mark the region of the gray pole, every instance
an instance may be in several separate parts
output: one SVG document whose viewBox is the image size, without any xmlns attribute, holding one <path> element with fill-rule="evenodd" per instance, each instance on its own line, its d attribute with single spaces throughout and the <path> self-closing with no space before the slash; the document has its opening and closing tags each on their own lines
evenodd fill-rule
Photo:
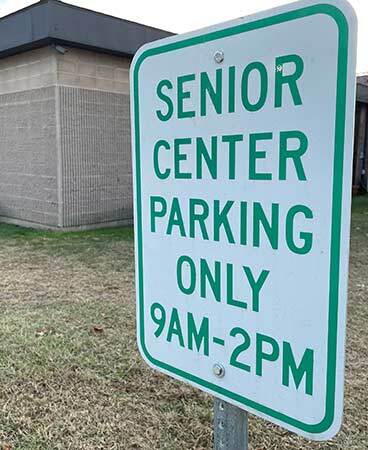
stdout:
<svg viewBox="0 0 368 450">
<path fill-rule="evenodd" d="M 248 413 L 245 411 L 222 400 L 215 398 L 214 401 L 214 450 L 248 450 Z"/>
</svg>

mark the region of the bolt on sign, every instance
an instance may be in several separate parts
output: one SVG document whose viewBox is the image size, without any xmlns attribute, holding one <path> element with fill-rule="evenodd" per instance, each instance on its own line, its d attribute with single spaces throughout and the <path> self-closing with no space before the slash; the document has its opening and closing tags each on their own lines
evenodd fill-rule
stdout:
<svg viewBox="0 0 368 450">
<path fill-rule="evenodd" d="M 131 71 L 133 161 L 135 201 L 138 341 L 143 358 L 154 368 L 309 438 L 320 440 L 330 439 L 338 430 L 342 420 L 345 328 L 348 262 L 356 45 L 356 18 L 350 4 L 340 0 L 310 1 L 306 0 L 191 33 L 172 37 L 146 45 L 135 56 Z"/>
</svg>

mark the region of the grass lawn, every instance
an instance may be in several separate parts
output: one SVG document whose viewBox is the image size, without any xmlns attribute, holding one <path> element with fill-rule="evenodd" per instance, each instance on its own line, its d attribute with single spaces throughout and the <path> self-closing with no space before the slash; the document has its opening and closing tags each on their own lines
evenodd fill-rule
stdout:
<svg viewBox="0 0 368 450">
<path fill-rule="evenodd" d="M 40 232 L 2 224 L 0 228 L 0 306 L 0 450 L 44 450 L 59 449 L 84 450 L 141 449 L 198 450 L 211 448 L 212 399 L 197 390 L 159 374 L 148 368 L 139 355 L 135 341 L 135 320 L 133 234 L 130 228 L 77 233 Z M 267 422 L 252 417 L 250 421 L 250 450 L 368 450 L 368 198 L 361 197 L 354 200 L 352 226 L 345 415 L 343 428 L 335 439 L 327 443 L 309 442 Z"/>
</svg>

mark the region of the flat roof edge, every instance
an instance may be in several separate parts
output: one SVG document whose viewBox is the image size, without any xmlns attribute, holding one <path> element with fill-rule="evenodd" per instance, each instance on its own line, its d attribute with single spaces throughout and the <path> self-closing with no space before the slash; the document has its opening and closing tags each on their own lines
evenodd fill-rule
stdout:
<svg viewBox="0 0 368 450">
<path fill-rule="evenodd" d="M 68 45 L 94 51 L 116 55 L 132 57 L 139 48 L 146 43 L 172 35 L 173 33 L 82 8 L 56 0 L 41 0 L 41 1 L 4 17 L 0 18 L 0 59 L 54 42 L 63 42 Z"/>
</svg>

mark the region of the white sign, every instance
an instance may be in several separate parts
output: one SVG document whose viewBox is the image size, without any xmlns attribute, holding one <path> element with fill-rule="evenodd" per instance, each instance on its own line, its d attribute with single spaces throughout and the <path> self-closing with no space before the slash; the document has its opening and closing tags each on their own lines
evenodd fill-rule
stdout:
<svg viewBox="0 0 368 450">
<path fill-rule="evenodd" d="M 339 429 L 342 417 L 345 325 L 347 286 L 355 77 L 356 19 L 353 10 L 344 0 L 303 1 L 188 34 L 173 37 L 144 46 L 135 57 L 131 72 L 135 213 L 138 340 L 143 357 L 153 367 L 262 417 L 312 439 L 324 440 L 332 437 Z"/>
</svg>

